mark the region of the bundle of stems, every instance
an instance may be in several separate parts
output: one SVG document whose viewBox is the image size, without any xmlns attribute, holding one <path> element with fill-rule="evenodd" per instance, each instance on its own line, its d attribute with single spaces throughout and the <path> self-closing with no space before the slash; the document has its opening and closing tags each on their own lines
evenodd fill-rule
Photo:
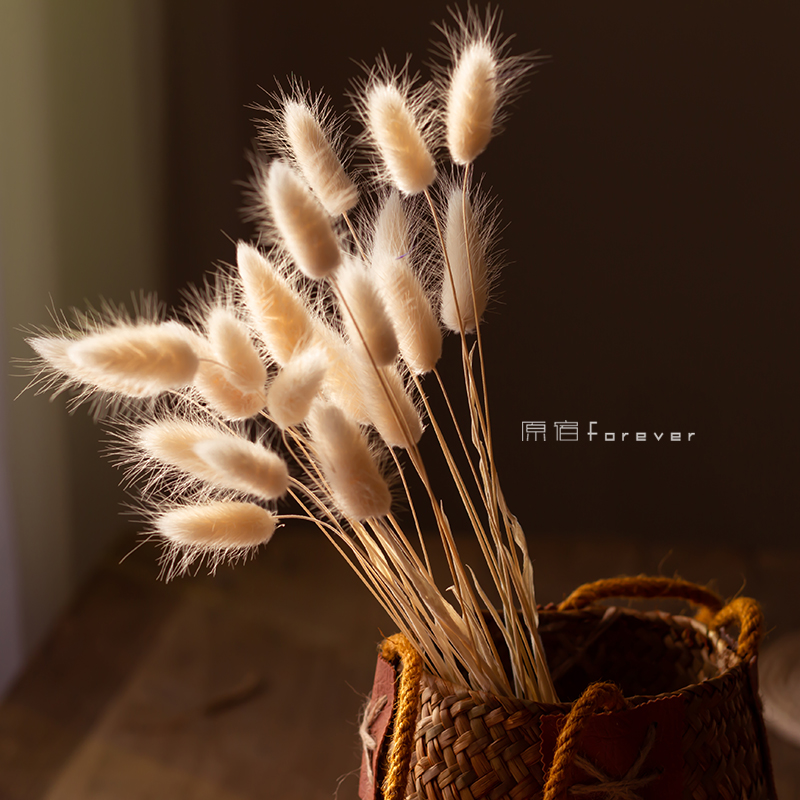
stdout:
<svg viewBox="0 0 800 800">
<path fill-rule="evenodd" d="M 296 81 L 275 95 L 265 123 L 252 193 L 261 246 L 238 243 L 235 268 L 194 297 L 187 322 L 166 321 L 153 309 L 132 318 L 110 309 L 76 315 L 76 322 L 28 340 L 38 354 L 36 380 L 40 389 L 78 388 L 77 398 L 110 399 L 118 459 L 126 467 L 151 533 L 164 542 L 164 569 L 168 578 L 205 559 L 213 570 L 221 560 L 238 560 L 269 540 L 283 519 L 312 519 L 417 649 L 431 672 L 457 685 L 544 702 L 556 699 L 539 638 L 532 565 L 523 531 L 503 500 L 494 455 L 480 326 L 496 268 L 496 207 L 473 177 L 473 163 L 500 129 L 507 106 L 533 62 L 529 57 L 509 55 L 509 42 L 499 37 L 496 14 L 471 11 L 440 27 L 446 58 L 427 85 L 381 60 L 355 87 L 354 104 L 365 131 L 358 146 L 370 152 L 371 177 L 358 183 L 349 171 L 341 119 L 332 115 L 329 102 Z M 463 559 L 418 444 L 426 423 L 435 435 L 494 585 L 487 590 Z M 460 422 L 438 369 L 444 329 L 459 337 L 469 426 Z M 449 572 L 445 591 L 437 585 L 417 511 L 419 503 L 430 504 Z M 421 382 L 428 372 L 449 419 L 437 420 Z M 413 517 L 413 535 L 403 529 L 391 509 L 403 494 Z M 415 472 L 424 497 L 412 497 L 407 471 Z M 286 497 L 297 506 L 293 513 L 279 513 L 277 500 Z M 444 150 L 452 163 L 443 173 L 436 156 Z M 363 186 L 376 188 L 377 199 L 363 198 Z"/>
</svg>

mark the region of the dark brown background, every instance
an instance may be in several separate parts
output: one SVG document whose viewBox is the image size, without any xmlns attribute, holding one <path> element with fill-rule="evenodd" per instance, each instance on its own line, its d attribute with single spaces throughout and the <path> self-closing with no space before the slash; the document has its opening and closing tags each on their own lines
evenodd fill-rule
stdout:
<svg viewBox="0 0 800 800">
<path fill-rule="evenodd" d="M 504 3 L 503 31 L 516 34 L 514 52 L 537 50 L 552 57 L 533 77 L 506 130 L 477 163 L 503 202 L 508 258 L 499 298 L 485 328 L 496 445 L 506 495 L 528 531 L 560 533 L 606 531 L 639 536 L 793 540 L 797 531 L 798 431 L 797 323 L 798 11 L 794 3 L 694 2 L 558 2 Z M 168 181 L 165 203 L 170 301 L 187 281 L 199 281 L 214 262 L 234 259 L 227 236 L 252 238 L 254 231 L 240 221 L 241 185 L 250 173 L 244 154 L 255 136 L 248 105 L 265 100 L 262 90 L 292 71 L 331 94 L 340 110 L 346 107 L 345 92 L 359 62 L 371 62 L 383 47 L 396 63 L 410 51 L 423 74 L 433 21 L 446 17 L 444 5 L 416 2 L 382 10 L 370 2 L 343 5 L 177 2 L 167 3 Z M 522 420 L 545 420 L 549 429 L 546 444 L 521 442 Z M 599 431 L 631 432 L 625 443 L 589 442 L 584 434 L 591 419 Z M 579 421 L 579 443 L 555 443 L 555 420 Z M 635 431 L 649 431 L 647 444 L 631 442 Z M 666 442 L 670 431 L 683 432 L 682 443 Z M 668 432 L 660 443 L 651 432 Z"/>
</svg>

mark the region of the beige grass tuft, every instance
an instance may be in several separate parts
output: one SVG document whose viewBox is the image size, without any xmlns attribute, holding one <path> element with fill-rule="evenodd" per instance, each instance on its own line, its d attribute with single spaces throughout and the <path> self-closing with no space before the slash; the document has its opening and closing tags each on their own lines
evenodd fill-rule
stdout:
<svg viewBox="0 0 800 800">
<path fill-rule="evenodd" d="M 351 420 L 336 406 L 326 403 L 316 403 L 310 412 L 308 425 L 315 452 L 337 508 L 345 515 L 355 521 L 384 516 L 389 513 L 391 505 L 391 493 L 374 459 L 368 443 L 357 424 Z"/>
<path fill-rule="evenodd" d="M 400 352 L 411 370 L 418 375 L 433 369 L 442 354 L 442 333 L 428 297 L 411 265 L 412 256 L 408 222 L 399 194 L 393 191 L 386 199 L 377 220 L 372 252 L 372 268 L 377 284 L 398 339 Z"/>
<path fill-rule="evenodd" d="M 306 101 L 296 100 L 286 100 L 283 109 L 283 119 L 286 139 L 296 163 L 311 188 L 330 216 L 339 216 L 355 206 L 359 198 L 358 191 L 346 172 L 331 142 L 331 137 L 314 111 Z"/>
<path fill-rule="evenodd" d="M 146 424 L 136 433 L 136 441 L 145 456 L 162 464 L 179 470 L 216 489 L 237 491 L 253 494 L 265 500 L 270 500 L 283 495 L 286 491 L 288 476 L 286 465 L 279 457 L 262 446 L 221 430 L 213 426 L 180 419 L 166 419 Z"/>
<path fill-rule="evenodd" d="M 395 82 L 376 82 L 367 89 L 365 97 L 365 117 L 372 139 L 392 181 L 403 193 L 411 195 L 419 193 L 428 188 L 436 178 L 435 163 L 418 124 L 407 96 Z"/>
<path fill-rule="evenodd" d="M 398 353 L 398 341 L 387 309 L 376 288 L 371 276 L 361 261 L 353 258 L 347 258 L 336 276 L 336 285 L 340 295 L 342 317 L 350 340 L 358 349 L 367 351 L 371 359 L 379 366 L 385 366 L 393 363 Z"/>
<path fill-rule="evenodd" d="M 276 160 L 270 165 L 264 189 L 267 205 L 283 244 L 298 268 L 308 277 L 316 280 L 328 276 L 340 263 L 339 244 L 328 214 L 293 168 L 284 161 Z"/>
<path fill-rule="evenodd" d="M 271 539 L 276 527 L 276 516 L 262 507 L 249 503 L 227 501 L 191 506 L 184 506 L 170 510 L 154 519 L 154 528 L 168 543 L 177 547 L 192 550 L 219 552 L 225 555 L 250 549 L 266 543 Z"/>
<path fill-rule="evenodd" d="M 278 426 L 284 430 L 292 426 L 300 425 L 307 417 L 312 404 L 322 387 L 328 368 L 328 357 L 322 348 L 311 348 L 298 354 L 288 362 L 275 378 L 269 388 L 267 396 L 267 406 L 270 414 Z"/>
<path fill-rule="evenodd" d="M 283 459 L 267 449 L 262 445 L 239 438 L 225 435 L 221 435 L 197 442 L 194 446 L 195 453 L 207 467 L 209 472 L 215 475 L 219 484 L 227 488 L 253 495 L 265 500 L 272 500 L 284 496 L 288 486 L 288 469 Z"/>
<path fill-rule="evenodd" d="M 227 419 L 237 420 L 250 418 L 263 409 L 265 401 L 266 368 L 252 341 L 245 325 L 229 310 L 219 307 L 211 310 L 208 320 L 208 347 L 207 356 L 201 359 L 195 381 L 195 385 L 210 405 Z"/>
<path fill-rule="evenodd" d="M 416 444 L 422 436 L 423 426 L 419 412 L 407 392 L 397 369 L 392 366 L 381 368 L 377 376 L 371 364 L 362 364 L 360 385 L 369 419 L 388 446 L 406 449 Z"/>
<path fill-rule="evenodd" d="M 298 352 L 302 350 L 315 340 L 315 321 L 302 296 L 292 288 L 273 263 L 264 258 L 256 248 L 241 241 L 237 247 L 237 264 L 246 305 L 250 312 L 253 326 L 259 334 L 269 354 L 282 367 Z"/>
<path fill-rule="evenodd" d="M 483 235 L 479 221 L 475 216 L 468 196 L 463 195 L 461 189 L 454 187 L 447 198 L 447 213 L 445 227 L 445 242 L 449 260 L 450 274 L 443 277 L 441 304 L 441 318 L 446 327 L 457 332 L 462 329 L 466 332 L 475 331 L 488 302 L 490 284 Z"/>
<path fill-rule="evenodd" d="M 131 397 L 149 397 L 174 389 L 179 389 L 191 383 L 198 367 L 198 358 L 193 342 L 196 336 L 189 330 L 175 321 L 161 323 L 123 324 L 65 343 L 62 339 L 48 345 L 36 339 L 32 343 L 42 357 L 48 359 L 55 368 L 62 370 L 74 380 L 91 385 L 103 391 Z"/>
<path fill-rule="evenodd" d="M 471 43 L 462 51 L 454 68 L 446 100 L 445 118 L 447 145 L 454 162 L 461 165 L 471 164 L 488 145 L 492 137 L 495 115 L 498 103 L 497 64 L 492 47 L 484 40 Z"/>
</svg>

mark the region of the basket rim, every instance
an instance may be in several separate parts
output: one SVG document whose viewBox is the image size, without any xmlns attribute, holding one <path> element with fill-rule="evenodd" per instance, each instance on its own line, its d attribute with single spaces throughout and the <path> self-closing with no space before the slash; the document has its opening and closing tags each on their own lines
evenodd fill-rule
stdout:
<svg viewBox="0 0 800 800">
<path fill-rule="evenodd" d="M 704 684 L 710 688 L 731 679 L 738 671 L 748 669 L 748 664 L 736 653 L 736 643 L 723 630 L 711 630 L 709 626 L 693 617 L 657 610 L 647 610 L 610 604 L 598 604 L 575 609 L 559 610 L 553 606 L 539 608 L 539 615 L 554 618 L 574 619 L 582 617 L 602 619 L 624 615 L 631 616 L 645 622 L 656 619 L 679 628 L 691 628 L 702 636 L 708 643 L 709 651 L 714 653 L 719 661 L 719 673 L 671 691 L 654 694 L 624 695 L 628 705 L 627 709 L 608 713 L 621 714 L 652 702 L 678 697 Z M 538 715 L 551 714 L 568 714 L 575 701 L 552 703 L 522 699 L 456 685 L 449 681 L 434 675 L 423 668 L 420 690 L 433 689 L 443 696 L 458 696 L 465 699 L 469 698 L 479 704 L 503 707 L 512 711 L 528 710 Z"/>
</svg>

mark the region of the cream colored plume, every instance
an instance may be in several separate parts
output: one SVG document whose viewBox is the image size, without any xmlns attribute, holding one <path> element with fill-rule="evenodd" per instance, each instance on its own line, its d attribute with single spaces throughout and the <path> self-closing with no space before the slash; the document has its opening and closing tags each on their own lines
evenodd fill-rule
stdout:
<svg viewBox="0 0 800 800">
<path fill-rule="evenodd" d="M 313 402 L 321 389 L 328 367 L 328 360 L 325 350 L 321 348 L 310 348 L 294 356 L 280 371 L 271 384 L 267 396 L 267 405 L 270 415 L 279 427 L 283 429 L 301 424 L 306 418 Z"/>
<path fill-rule="evenodd" d="M 137 432 L 136 441 L 145 455 L 163 464 L 180 470 L 218 489 L 245 492 L 269 500 L 285 494 L 288 480 L 288 471 L 282 459 L 259 444 L 251 442 L 212 426 L 176 419 L 169 419 L 148 423 Z"/>
<path fill-rule="evenodd" d="M 339 245 L 328 214 L 293 168 L 284 161 L 276 160 L 269 167 L 265 189 L 266 202 L 283 244 L 298 268 L 311 279 L 319 279 L 328 276 L 340 263 Z"/>
<path fill-rule="evenodd" d="M 309 416 L 308 425 L 314 449 L 336 506 L 345 516 L 357 521 L 389 514 L 391 503 L 391 493 L 374 459 L 367 441 L 357 424 L 351 420 L 335 405 L 320 402 L 314 405 Z"/>
<path fill-rule="evenodd" d="M 195 453 L 216 476 L 218 483 L 230 489 L 254 495 L 265 500 L 272 500 L 284 495 L 288 486 L 288 471 L 285 462 L 278 456 L 260 444 L 227 435 L 222 435 L 197 442 L 194 446 Z"/>
<path fill-rule="evenodd" d="M 360 383 L 361 366 L 358 352 L 339 334 L 330 328 L 320 325 L 318 329 L 319 341 L 326 354 L 327 368 L 323 382 L 323 393 L 350 417 L 360 423 L 368 424 L 369 420 Z"/>
<path fill-rule="evenodd" d="M 363 396 L 367 414 L 370 420 L 387 445 L 407 449 L 418 442 L 423 432 L 423 425 L 418 411 L 406 390 L 398 370 L 392 366 L 380 368 L 377 375 L 371 364 L 362 363 L 359 386 Z"/>
<path fill-rule="evenodd" d="M 368 353 L 372 361 L 379 366 L 386 366 L 394 361 L 398 353 L 398 341 L 384 302 L 379 295 L 373 280 L 361 261 L 353 258 L 347 258 L 336 276 L 336 286 L 339 292 L 342 316 L 349 339 L 357 348 Z"/>
<path fill-rule="evenodd" d="M 445 117 L 447 145 L 453 161 L 461 165 L 471 164 L 487 146 L 491 140 L 498 103 L 498 67 L 493 49 L 487 41 L 479 40 L 471 43 L 463 49 L 454 67 L 447 93 Z"/>
<path fill-rule="evenodd" d="M 421 192 L 431 185 L 436 176 L 435 163 L 406 96 L 394 82 L 377 82 L 367 90 L 365 98 L 365 117 L 370 134 L 391 180 L 402 192 L 411 195 Z"/>
<path fill-rule="evenodd" d="M 179 507 L 157 516 L 154 520 L 154 528 L 171 544 L 191 550 L 218 552 L 224 554 L 256 547 L 269 541 L 276 529 L 276 516 L 260 506 L 248 503 L 226 501 Z"/>
<path fill-rule="evenodd" d="M 197 338 L 193 332 L 176 322 L 163 323 L 119 324 L 102 331 L 88 334 L 78 340 L 59 337 L 39 337 L 28 340 L 30 344 L 51 367 L 77 383 L 82 383 L 106 392 L 132 397 L 149 397 L 169 390 L 181 388 L 191 383 L 198 367 Z"/>
<path fill-rule="evenodd" d="M 351 209 L 358 201 L 358 191 L 346 173 L 340 160 L 331 143 L 331 137 L 327 134 L 312 108 L 304 101 L 287 100 L 283 109 L 283 119 L 286 138 L 296 163 L 306 181 L 326 210 L 332 216 L 338 216 Z"/>
<path fill-rule="evenodd" d="M 201 359 L 195 381 L 195 385 L 210 405 L 227 419 L 237 420 L 250 418 L 263 409 L 265 402 L 266 367 L 251 340 L 246 326 L 230 311 L 224 308 L 216 308 L 211 311 L 208 321 L 208 355 Z"/>
<path fill-rule="evenodd" d="M 372 269 L 381 295 L 398 339 L 400 352 L 411 370 L 418 374 L 432 370 L 440 358 L 442 350 L 442 334 L 429 299 L 411 265 L 411 247 L 408 222 L 399 194 L 393 191 L 387 198 L 378 216 L 372 250 Z"/>
<path fill-rule="evenodd" d="M 237 247 L 237 264 L 242 285 L 245 302 L 250 312 L 253 324 L 270 355 L 279 365 L 284 366 L 294 355 L 315 340 L 315 322 L 304 300 L 288 283 L 271 262 L 267 261 L 255 247 L 241 241 Z"/>
<path fill-rule="evenodd" d="M 450 273 L 445 269 L 442 287 L 441 310 L 442 320 L 446 327 L 457 332 L 462 329 L 466 332 L 475 330 L 487 305 L 489 290 L 489 278 L 480 227 L 474 215 L 468 196 L 463 196 L 461 188 L 453 188 L 448 198 L 445 239 L 450 268 Z"/>
</svg>

